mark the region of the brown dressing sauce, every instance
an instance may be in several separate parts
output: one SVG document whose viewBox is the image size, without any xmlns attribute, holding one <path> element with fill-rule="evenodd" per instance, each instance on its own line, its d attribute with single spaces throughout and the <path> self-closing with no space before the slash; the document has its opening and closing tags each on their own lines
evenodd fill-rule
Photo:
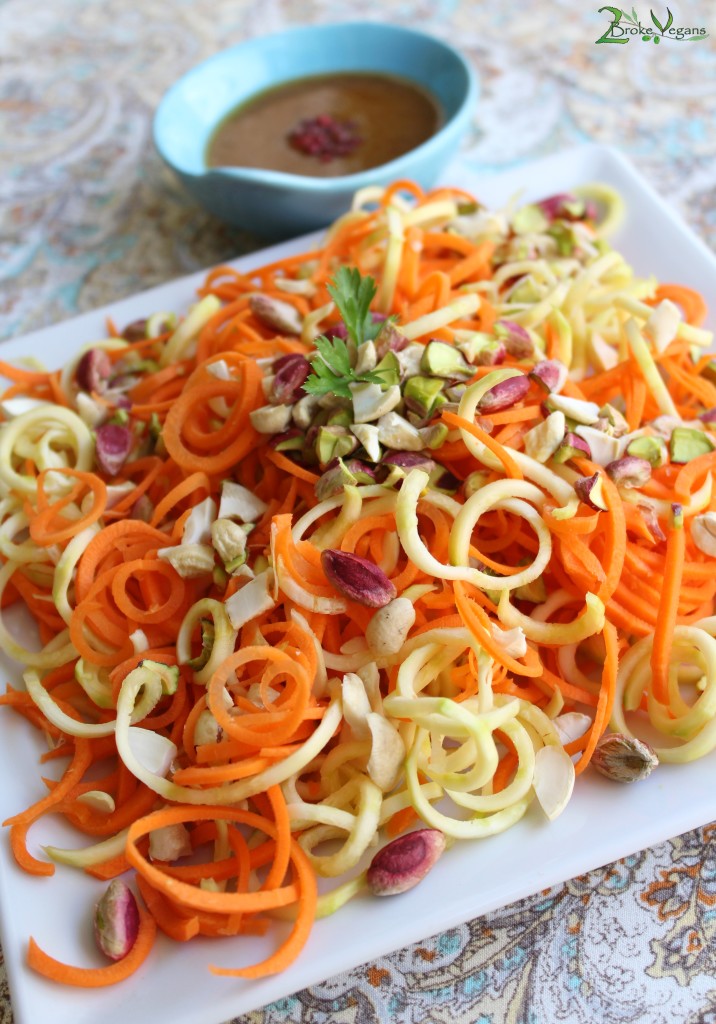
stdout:
<svg viewBox="0 0 716 1024">
<path fill-rule="evenodd" d="M 214 130 L 206 149 L 206 162 L 209 167 L 236 166 L 276 170 L 304 176 L 333 177 L 355 173 L 384 164 L 421 144 L 433 135 L 441 125 L 442 113 L 437 102 L 427 91 L 402 78 L 373 73 L 346 73 L 305 78 L 289 82 L 258 94 L 229 113 Z M 349 128 L 355 143 L 346 155 L 320 156 L 303 152 L 289 141 L 303 123 L 326 115 Z"/>
</svg>

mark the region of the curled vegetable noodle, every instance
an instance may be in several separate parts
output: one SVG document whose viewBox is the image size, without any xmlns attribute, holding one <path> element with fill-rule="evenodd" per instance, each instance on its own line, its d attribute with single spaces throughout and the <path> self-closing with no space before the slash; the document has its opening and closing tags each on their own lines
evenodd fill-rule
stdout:
<svg viewBox="0 0 716 1024">
<path fill-rule="evenodd" d="M 25 690 L 9 687 L 1 701 L 50 738 L 48 757 L 70 756 L 64 775 L 36 803 L 7 821 L 14 858 L 30 874 L 51 875 L 55 860 L 109 881 L 134 869 L 143 901 L 138 946 L 113 968 L 63 966 L 31 940 L 29 965 L 52 979 L 89 987 L 123 979 L 149 955 L 155 926 L 172 939 L 263 934 L 276 916 L 293 920 L 289 935 L 265 961 L 246 967 L 211 967 L 217 973 L 256 978 L 282 970 L 299 955 L 314 922 L 361 892 L 396 893 L 417 882 L 451 841 L 489 837 L 534 812 L 556 819 L 589 763 L 622 782 L 631 780 L 625 759 L 645 722 L 666 738 L 655 754 L 643 754 L 640 778 L 657 763 L 693 760 L 716 748 L 715 571 L 716 365 L 709 359 L 702 298 L 685 287 L 639 278 L 606 240 L 622 201 L 603 185 L 494 213 L 460 191 L 398 184 L 357 194 L 353 209 L 332 226 L 322 247 L 246 273 L 216 267 L 184 320 L 160 312 L 83 350 L 58 373 L 0 366 L 10 385 L 0 403 L 0 605 L 23 605 L 37 625 L 39 651 L 16 642 L 0 612 L 0 641 L 24 670 Z M 426 852 L 425 869 L 363 871 L 376 846 L 421 823 L 413 846 Z M 59 813 L 87 839 L 78 851 L 46 847 L 47 861 L 29 853 L 28 831 L 47 812 Z M 333 880 L 331 890 L 318 896 L 317 876 Z M 609 725 L 622 738 L 603 748 Z"/>
</svg>

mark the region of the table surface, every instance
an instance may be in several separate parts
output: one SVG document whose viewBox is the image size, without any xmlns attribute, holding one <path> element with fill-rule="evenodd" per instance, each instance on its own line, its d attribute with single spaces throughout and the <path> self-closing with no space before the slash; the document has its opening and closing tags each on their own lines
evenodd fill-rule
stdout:
<svg viewBox="0 0 716 1024">
<path fill-rule="evenodd" d="M 356 8 L 343 0 L 165 0 L 57 0 L 28 12 L 27 0 L 3 0 L 0 17 L 0 338 L 15 336 L 254 248 L 262 243 L 205 215 L 181 191 L 152 149 L 151 115 L 163 92 L 181 73 L 219 48 L 287 26 L 355 18 Z M 658 1024 L 676 1021 L 699 1024 L 716 1021 L 716 836 L 709 825 L 403 950 L 237 1019 L 237 1024 L 373 1024 L 377 1022 L 475 1024 L 541 1024 L 561 1020 L 576 1024 Z M 460 45 L 481 76 L 482 94 L 464 155 L 474 169 L 491 172 L 590 139 L 619 146 L 712 247 L 716 248 L 716 10 L 711 2 L 671 3 L 675 26 L 705 28 L 710 38 L 690 45 L 673 38 L 654 46 L 635 35 L 624 45 L 595 45 L 609 22 L 597 2 L 479 3 L 466 0 L 363 0 L 361 17 L 417 25 Z M 3 967 L 0 962 L 0 1023 L 11 1024 L 12 1014 Z M 648 7 L 636 9 L 643 24 L 651 24 Z"/>
</svg>

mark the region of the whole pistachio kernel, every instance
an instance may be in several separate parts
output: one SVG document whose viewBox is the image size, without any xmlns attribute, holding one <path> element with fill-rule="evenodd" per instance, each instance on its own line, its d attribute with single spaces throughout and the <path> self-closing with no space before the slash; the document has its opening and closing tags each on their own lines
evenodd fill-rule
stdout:
<svg viewBox="0 0 716 1024">
<path fill-rule="evenodd" d="M 650 745 L 636 738 L 617 733 L 603 735 L 598 742 L 590 763 L 603 775 L 613 781 L 626 784 L 645 779 L 659 764 L 658 757 Z"/>
<path fill-rule="evenodd" d="M 525 397 L 530 387 L 530 381 L 526 373 L 521 375 L 504 379 L 485 392 L 478 403 L 478 409 L 480 413 L 498 412 L 510 408 Z"/>
<path fill-rule="evenodd" d="M 333 549 L 326 549 L 321 552 L 321 563 L 327 579 L 340 594 L 367 607 L 382 608 L 397 596 L 397 592 L 392 582 L 374 562 L 351 553 Z"/>
<path fill-rule="evenodd" d="M 373 895 L 382 896 L 395 895 L 405 892 L 419 883 L 428 873 L 442 854 L 446 846 L 446 841 L 443 833 L 435 829 L 423 828 L 398 837 L 381 849 L 374 857 L 368 869 L 366 879 L 368 887 Z"/>
<path fill-rule="evenodd" d="M 97 946 L 110 960 L 117 961 L 123 959 L 131 950 L 136 940 L 139 928 L 139 913 L 136 900 L 130 888 L 120 879 L 113 879 L 95 908 L 94 919 L 94 933 Z"/>
</svg>

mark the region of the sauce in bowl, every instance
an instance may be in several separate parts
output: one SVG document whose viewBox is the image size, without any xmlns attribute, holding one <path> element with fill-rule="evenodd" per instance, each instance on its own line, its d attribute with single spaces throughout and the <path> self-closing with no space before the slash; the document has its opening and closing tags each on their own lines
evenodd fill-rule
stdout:
<svg viewBox="0 0 716 1024">
<path fill-rule="evenodd" d="M 355 173 L 385 164 L 425 142 L 441 127 L 443 116 L 439 104 L 425 89 L 403 78 L 381 74 L 351 72 L 297 79 L 255 95 L 225 116 L 210 137 L 205 154 L 207 167 L 252 167 L 314 177 L 336 177 Z"/>
</svg>

